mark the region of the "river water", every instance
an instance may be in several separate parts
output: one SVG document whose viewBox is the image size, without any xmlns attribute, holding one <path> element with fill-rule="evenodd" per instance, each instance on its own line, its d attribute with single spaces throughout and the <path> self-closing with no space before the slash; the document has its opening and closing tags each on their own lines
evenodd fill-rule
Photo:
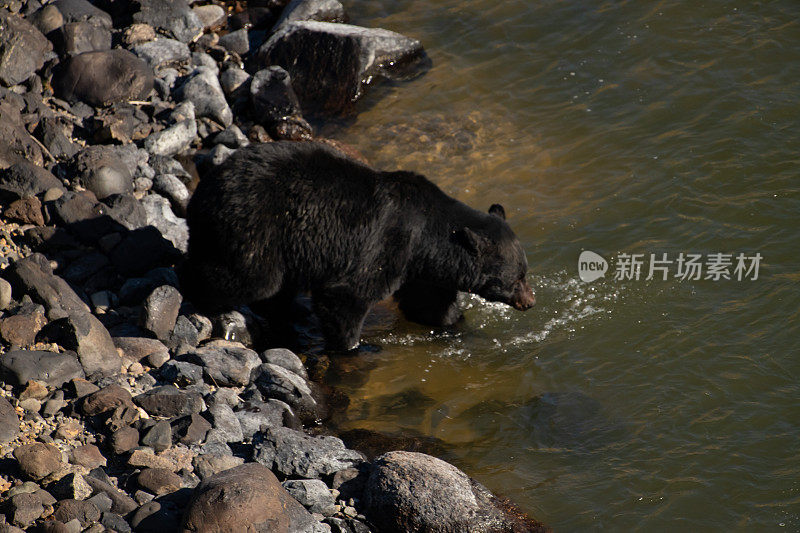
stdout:
<svg viewBox="0 0 800 533">
<path fill-rule="evenodd" d="M 416 81 L 373 87 L 354 122 L 324 132 L 357 147 L 376 167 L 415 170 L 428 176 L 448 193 L 481 210 L 500 202 L 527 252 L 538 305 L 527 313 L 466 298 L 466 321 L 453 331 L 436 331 L 403 321 L 392 308 L 377 311 L 364 340 L 384 347 L 337 381 L 352 400 L 341 429 L 365 428 L 392 434 L 424 435 L 440 439 L 450 461 L 557 530 L 800 530 L 800 194 L 800 5 L 794 0 L 761 2 L 597 1 L 400 0 L 393 2 L 345 1 L 353 23 L 391 29 L 422 40 L 434 65 Z M 705 278 L 714 253 L 733 254 L 729 280 L 677 278 L 679 254 L 699 254 Z M 578 277 L 578 255 L 588 249 L 609 260 L 607 275 L 589 284 Z M 627 254 L 645 254 L 640 279 L 614 279 Z M 737 254 L 761 255 L 757 280 L 752 270 L 739 282 L 735 272 Z M 667 278 L 646 279 L 651 254 L 667 254 Z"/>
</svg>

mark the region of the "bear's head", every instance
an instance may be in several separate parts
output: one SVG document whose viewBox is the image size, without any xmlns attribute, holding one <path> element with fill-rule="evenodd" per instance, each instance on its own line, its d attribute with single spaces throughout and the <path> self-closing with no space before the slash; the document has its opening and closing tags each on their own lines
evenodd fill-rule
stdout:
<svg viewBox="0 0 800 533">
<path fill-rule="evenodd" d="M 489 210 L 490 216 L 485 218 L 485 224 L 476 230 L 466 227 L 459 232 L 464 246 L 477 258 L 480 272 L 473 292 L 487 300 L 506 304 L 524 312 L 535 304 L 535 296 L 526 278 L 528 265 L 526 255 L 517 238 L 506 222 L 504 208 L 498 204 L 493 204 Z"/>
</svg>

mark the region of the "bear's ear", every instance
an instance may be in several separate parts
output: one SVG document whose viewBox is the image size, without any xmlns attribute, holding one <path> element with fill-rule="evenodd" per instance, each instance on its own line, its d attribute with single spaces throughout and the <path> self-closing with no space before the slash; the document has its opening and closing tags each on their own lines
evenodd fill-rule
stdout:
<svg viewBox="0 0 800 533">
<path fill-rule="evenodd" d="M 503 207 L 499 204 L 493 204 L 489 209 L 489 214 L 496 216 L 504 220 L 506 219 L 505 211 Z"/>
<path fill-rule="evenodd" d="M 484 240 L 483 238 L 468 227 L 464 227 L 463 229 L 454 232 L 457 241 L 473 255 L 478 255 L 481 249 L 481 245 Z"/>
</svg>

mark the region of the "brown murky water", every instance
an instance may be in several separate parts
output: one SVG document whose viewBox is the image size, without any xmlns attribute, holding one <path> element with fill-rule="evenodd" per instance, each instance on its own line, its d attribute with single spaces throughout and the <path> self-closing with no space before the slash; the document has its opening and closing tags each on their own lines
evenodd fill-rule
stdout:
<svg viewBox="0 0 800 533">
<path fill-rule="evenodd" d="M 527 314 L 467 298 L 466 321 L 454 332 L 434 331 L 406 322 L 389 309 L 378 314 L 365 340 L 382 345 L 383 352 L 363 356 L 374 367 L 343 376 L 340 384 L 352 398 L 344 428 L 366 428 L 393 433 L 419 433 L 441 439 L 457 466 L 560 531 L 609 530 L 800 530 L 800 231 L 800 166 L 800 5 L 796 2 L 641 2 L 404 0 L 378 3 L 358 0 L 345 3 L 355 23 L 389 28 L 421 39 L 433 61 L 433 70 L 415 81 L 373 89 L 355 123 L 326 132 L 357 147 L 377 166 L 421 171 L 457 198 L 483 210 L 499 201 L 528 253 L 538 304 Z M 715 254 L 762 254 L 758 280 L 679 280 L 673 263 L 667 279 L 639 280 L 614 280 L 614 266 L 622 254 Z M 605 277 L 588 284 L 578 278 L 577 259 L 582 250 L 594 250 L 613 264 Z"/>
</svg>

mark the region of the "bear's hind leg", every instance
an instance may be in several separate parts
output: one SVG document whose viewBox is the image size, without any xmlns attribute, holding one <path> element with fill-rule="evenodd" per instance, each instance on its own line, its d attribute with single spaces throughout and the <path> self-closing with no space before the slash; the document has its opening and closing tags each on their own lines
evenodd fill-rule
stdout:
<svg viewBox="0 0 800 533">
<path fill-rule="evenodd" d="M 269 345 L 276 347 L 295 347 L 298 340 L 293 324 L 295 316 L 294 309 L 294 301 L 299 292 L 295 286 L 289 285 L 284 287 L 272 297 L 255 302 L 250 305 L 251 309 L 265 320 L 269 331 Z"/>
<path fill-rule="evenodd" d="M 313 290 L 312 295 L 313 303 L 325 340 L 327 349 L 337 351 L 348 351 L 358 347 L 364 320 L 373 302 L 356 294 L 351 287 L 343 285 L 333 285 Z"/>
<path fill-rule="evenodd" d="M 398 306 L 408 320 L 426 325 L 439 327 L 455 325 L 463 316 L 457 302 L 457 291 L 443 288 L 421 281 L 408 281 L 402 285 L 395 295 Z"/>
</svg>

